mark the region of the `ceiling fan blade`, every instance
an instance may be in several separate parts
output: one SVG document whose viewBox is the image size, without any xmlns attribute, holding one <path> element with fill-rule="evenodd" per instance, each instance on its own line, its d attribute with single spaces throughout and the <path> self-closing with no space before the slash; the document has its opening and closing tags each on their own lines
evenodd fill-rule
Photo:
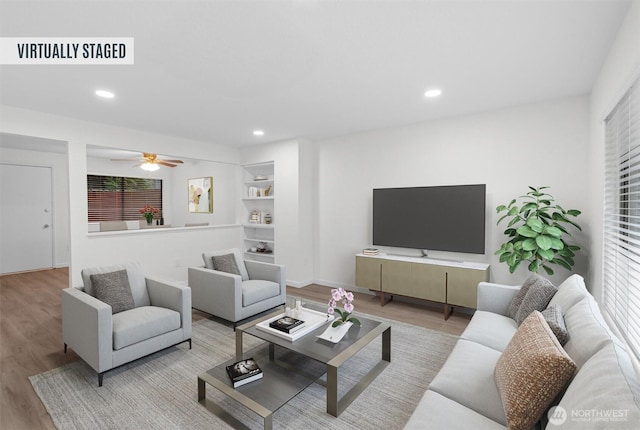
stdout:
<svg viewBox="0 0 640 430">
<path fill-rule="evenodd" d="M 170 163 L 164 160 L 156 160 L 156 163 L 164 166 L 171 167 L 176 167 L 176 164 Z"/>
<path fill-rule="evenodd" d="M 143 158 L 115 158 L 110 161 L 134 161 L 138 163 L 132 167 L 139 167 L 146 163 L 157 164 L 162 165 L 168 167 L 175 167 L 179 164 L 185 163 L 181 160 L 175 159 L 170 159 L 166 160 L 157 158 L 157 155 L 152 153 L 143 153 Z"/>
</svg>

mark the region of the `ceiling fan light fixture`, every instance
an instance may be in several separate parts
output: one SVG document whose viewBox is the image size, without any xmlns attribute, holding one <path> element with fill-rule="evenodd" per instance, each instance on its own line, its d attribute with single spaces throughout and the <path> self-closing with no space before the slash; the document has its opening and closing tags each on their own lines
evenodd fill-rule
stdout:
<svg viewBox="0 0 640 430">
<path fill-rule="evenodd" d="M 147 163 L 144 163 L 140 166 L 143 170 L 148 171 L 150 172 L 159 170 L 160 166 L 158 164 L 149 162 L 145 162 Z"/>
<path fill-rule="evenodd" d="M 160 158 L 154 153 L 142 153 L 142 157 L 134 158 L 112 158 L 111 161 L 117 161 L 138 162 L 132 167 L 139 167 L 146 171 L 152 172 L 159 170 L 163 166 L 169 167 L 173 168 L 184 163 L 183 160 L 175 159 L 170 159 Z"/>
</svg>

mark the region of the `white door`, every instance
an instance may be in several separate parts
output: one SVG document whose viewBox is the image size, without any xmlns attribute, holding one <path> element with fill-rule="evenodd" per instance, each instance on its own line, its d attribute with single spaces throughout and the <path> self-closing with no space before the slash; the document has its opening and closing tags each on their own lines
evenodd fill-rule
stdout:
<svg viewBox="0 0 640 430">
<path fill-rule="evenodd" d="M 8 273 L 48 268 L 53 267 L 52 189 L 52 169 L 48 167 L 29 166 L 6 164 L 0 164 L 0 273 Z"/>
</svg>

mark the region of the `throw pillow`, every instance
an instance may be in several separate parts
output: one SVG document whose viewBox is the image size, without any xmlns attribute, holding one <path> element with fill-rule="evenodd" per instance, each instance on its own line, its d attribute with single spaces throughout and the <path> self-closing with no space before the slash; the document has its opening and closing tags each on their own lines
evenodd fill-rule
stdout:
<svg viewBox="0 0 640 430">
<path fill-rule="evenodd" d="M 512 300 L 507 310 L 507 316 L 515 320 L 516 315 L 519 308 L 526 294 L 531 286 L 538 281 L 541 277 L 536 274 L 532 274 L 523 284 L 518 292 Z"/>
<path fill-rule="evenodd" d="M 557 304 L 553 304 L 555 305 L 551 305 L 541 312 L 546 321 L 558 340 L 563 347 L 569 339 L 569 335 L 565 323 L 561 307 Z"/>
<path fill-rule="evenodd" d="M 574 375 L 577 366 L 561 346 L 540 312 L 534 311 L 524 321 L 498 360 L 494 372 L 494 379 L 503 403 L 507 424 L 510 430 L 529 429 L 538 421 L 554 399 Z"/>
<path fill-rule="evenodd" d="M 519 326 L 534 310 L 541 311 L 545 309 L 551 299 L 557 291 L 557 289 L 551 282 L 544 278 L 540 277 L 535 283 L 531 285 L 524 297 L 516 314 L 515 320 Z"/>
<path fill-rule="evenodd" d="M 91 282 L 97 299 L 111 306 L 113 314 L 134 308 L 135 306 L 126 270 L 119 270 L 119 271 L 90 275 Z"/>
<path fill-rule="evenodd" d="M 243 281 L 249 280 L 248 272 L 243 257 L 243 253 L 237 248 L 233 248 L 229 249 L 210 252 L 203 252 L 202 257 L 204 261 L 205 267 L 209 269 L 214 269 L 213 264 L 211 257 L 223 255 L 231 253 L 235 255 L 236 263 L 240 272 Z"/>
<path fill-rule="evenodd" d="M 107 273 L 116 271 L 126 269 L 133 298 L 136 307 L 145 306 L 150 306 L 150 301 L 146 284 L 146 279 L 142 270 L 141 265 L 137 262 L 128 262 L 128 263 L 103 266 L 97 266 L 83 269 L 81 274 L 84 284 L 84 291 L 89 294 L 95 297 L 95 293 L 91 281 L 90 276 L 96 274 Z"/>
<path fill-rule="evenodd" d="M 226 255 L 215 256 L 211 256 L 214 270 L 225 272 L 237 275 L 241 275 L 239 271 L 234 254 L 224 254 Z"/>
</svg>

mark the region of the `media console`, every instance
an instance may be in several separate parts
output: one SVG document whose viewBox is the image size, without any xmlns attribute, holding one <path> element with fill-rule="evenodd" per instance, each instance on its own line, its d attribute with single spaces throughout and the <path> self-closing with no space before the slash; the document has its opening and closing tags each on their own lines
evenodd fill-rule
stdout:
<svg viewBox="0 0 640 430">
<path fill-rule="evenodd" d="M 356 285 L 381 294 L 381 306 L 392 300 L 394 295 L 403 296 L 443 303 L 445 321 L 453 311 L 453 306 L 459 306 L 476 309 L 477 303 L 477 286 L 479 282 L 489 281 L 489 264 L 473 262 L 460 262 L 426 258 L 389 255 L 382 255 L 370 256 L 362 254 L 356 254 Z M 390 296 L 388 301 L 386 295 Z"/>
</svg>

